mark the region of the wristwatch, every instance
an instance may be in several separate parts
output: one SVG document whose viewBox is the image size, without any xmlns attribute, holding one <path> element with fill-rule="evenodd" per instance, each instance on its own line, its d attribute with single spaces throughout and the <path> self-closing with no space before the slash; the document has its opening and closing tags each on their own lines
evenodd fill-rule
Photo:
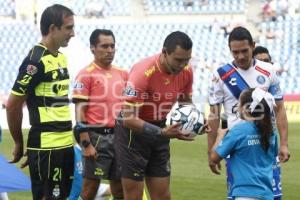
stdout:
<svg viewBox="0 0 300 200">
<path fill-rule="evenodd" d="M 84 140 L 81 142 L 81 145 L 85 148 L 86 148 L 92 143 L 90 141 Z"/>
</svg>

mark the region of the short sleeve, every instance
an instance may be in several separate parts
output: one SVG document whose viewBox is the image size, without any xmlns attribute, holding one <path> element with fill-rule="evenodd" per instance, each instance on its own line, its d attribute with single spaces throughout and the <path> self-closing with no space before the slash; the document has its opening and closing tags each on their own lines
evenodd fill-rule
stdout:
<svg viewBox="0 0 300 200">
<path fill-rule="evenodd" d="M 13 86 L 12 90 L 12 94 L 19 96 L 24 96 L 34 92 L 34 88 L 38 85 L 44 72 L 44 65 L 40 63 L 36 63 L 32 61 L 31 61 L 27 58 L 25 58 L 19 69 L 19 71 L 16 79 Z"/>
<path fill-rule="evenodd" d="M 217 147 L 216 146 L 215 150 L 220 157 L 225 158 L 233 152 L 236 148 L 239 142 L 240 138 L 239 136 L 242 135 L 241 130 L 242 129 L 238 128 L 233 127 L 233 128 L 229 130 L 229 131 L 221 141 Z"/>
<path fill-rule="evenodd" d="M 209 93 L 208 100 L 210 105 L 215 105 L 223 103 L 224 99 L 223 83 L 219 76 L 219 74 L 215 71 L 212 76 L 209 83 Z"/>
<path fill-rule="evenodd" d="M 138 105 L 143 103 L 145 98 L 145 96 L 147 93 L 148 83 L 149 79 L 141 74 L 140 71 L 141 70 L 136 69 L 139 67 L 133 67 L 133 69 L 130 73 L 128 79 L 124 93 L 125 97 L 125 101 L 128 103 L 134 104 Z"/>
<path fill-rule="evenodd" d="M 191 67 L 189 67 L 188 70 L 188 79 L 186 87 L 185 87 L 183 92 L 186 94 L 191 95 L 193 91 L 193 71 Z"/>
<path fill-rule="evenodd" d="M 74 102 L 79 101 L 87 101 L 89 100 L 90 86 L 91 82 L 90 77 L 86 72 L 87 71 L 83 70 L 79 72 L 75 79 L 75 82 L 73 86 L 72 97 L 72 99 Z"/>
<path fill-rule="evenodd" d="M 275 71 L 273 68 L 270 75 L 271 75 L 271 83 L 269 88 L 268 91 L 269 92 L 273 95 L 276 101 L 284 100 L 283 99 L 283 91 L 281 90 L 280 83 L 278 76 L 277 76 Z"/>
</svg>

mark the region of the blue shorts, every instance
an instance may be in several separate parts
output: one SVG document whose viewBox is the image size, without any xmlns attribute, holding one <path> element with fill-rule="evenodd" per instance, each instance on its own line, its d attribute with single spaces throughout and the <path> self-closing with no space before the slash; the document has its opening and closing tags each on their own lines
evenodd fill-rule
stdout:
<svg viewBox="0 0 300 200">
<path fill-rule="evenodd" d="M 277 156 L 274 160 L 273 167 L 273 179 L 272 183 L 273 187 L 274 200 L 281 200 L 282 195 L 281 180 L 281 170 L 280 163 L 278 158 Z M 233 176 L 232 178 L 230 159 L 228 158 L 226 158 L 226 162 L 227 182 L 227 199 L 233 199 L 232 195 L 231 197 L 232 192 Z"/>
</svg>

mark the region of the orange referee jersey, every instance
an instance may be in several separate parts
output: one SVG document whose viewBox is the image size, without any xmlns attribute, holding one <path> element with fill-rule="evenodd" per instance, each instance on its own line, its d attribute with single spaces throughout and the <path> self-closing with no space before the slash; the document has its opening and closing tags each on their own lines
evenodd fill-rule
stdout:
<svg viewBox="0 0 300 200">
<path fill-rule="evenodd" d="M 115 123 L 115 119 L 119 113 L 124 101 L 123 92 L 129 74 L 125 70 L 112 66 L 108 69 L 104 69 L 94 63 L 92 63 L 80 71 L 77 76 L 75 82 L 72 96 L 73 100 L 79 101 L 85 101 L 87 104 L 87 108 L 85 112 L 85 117 L 88 124 L 103 126 L 108 127 L 114 127 Z"/>
<path fill-rule="evenodd" d="M 186 94 L 190 95 L 192 92 L 193 74 L 192 70 L 190 66 L 186 66 L 179 74 L 176 75 L 164 73 L 159 65 L 159 55 L 155 55 L 145 59 L 134 65 L 129 75 L 128 81 L 125 92 L 126 98 L 126 104 L 129 104 L 133 106 L 140 106 L 139 113 L 140 118 L 146 121 L 153 121 L 164 120 L 166 116 L 177 99 L 180 94 Z"/>
</svg>

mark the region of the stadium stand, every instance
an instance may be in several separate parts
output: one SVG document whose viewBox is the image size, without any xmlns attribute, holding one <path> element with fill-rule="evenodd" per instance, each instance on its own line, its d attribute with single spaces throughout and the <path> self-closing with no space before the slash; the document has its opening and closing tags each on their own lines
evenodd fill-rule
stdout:
<svg viewBox="0 0 300 200">
<path fill-rule="evenodd" d="M 218 14 L 227 13 L 244 13 L 245 9 L 246 0 L 143 0 L 145 11 L 150 15 L 155 15 L 178 14 L 205 14 L 220 13 Z"/>
<path fill-rule="evenodd" d="M 15 1 L 13 0 L 0 0 L 0 16 L 7 16 L 11 17 L 15 16 Z"/>
</svg>

